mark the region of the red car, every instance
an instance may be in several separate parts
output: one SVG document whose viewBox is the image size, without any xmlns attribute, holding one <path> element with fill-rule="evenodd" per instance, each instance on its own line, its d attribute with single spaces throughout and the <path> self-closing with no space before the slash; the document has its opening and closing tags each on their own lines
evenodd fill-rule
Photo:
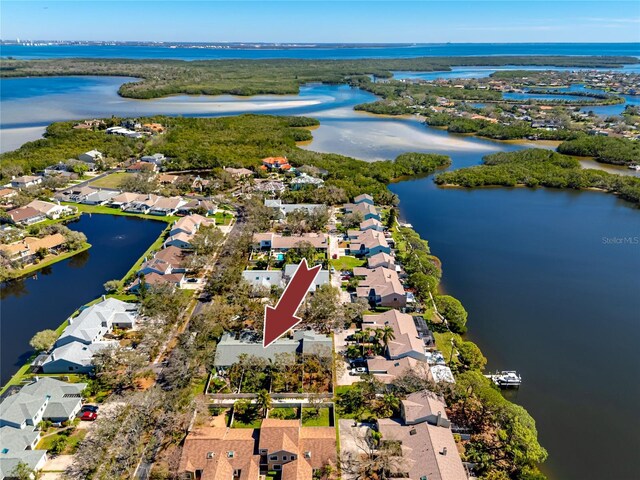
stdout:
<svg viewBox="0 0 640 480">
<path fill-rule="evenodd" d="M 97 413 L 90 411 L 84 411 L 81 416 L 80 419 L 83 421 L 94 421 L 97 419 L 98 415 Z"/>
</svg>

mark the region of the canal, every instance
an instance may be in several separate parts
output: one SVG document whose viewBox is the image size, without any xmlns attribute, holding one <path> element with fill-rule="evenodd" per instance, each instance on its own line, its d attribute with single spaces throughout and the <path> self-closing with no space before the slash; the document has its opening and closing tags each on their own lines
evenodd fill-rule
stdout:
<svg viewBox="0 0 640 480">
<path fill-rule="evenodd" d="M 109 280 L 122 278 L 167 225 L 163 222 L 122 216 L 84 214 L 76 221 L 68 225 L 71 229 L 83 232 L 92 246 L 89 250 L 40 270 L 34 276 L 3 283 L 0 288 L 1 309 L 0 324 L 0 378 L 2 385 L 26 362 L 33 352 L 28 342 L 36 332 L 46 329 L 55 329 L 79 307 L 104 293 L 103 284 Z"/>
</svg>

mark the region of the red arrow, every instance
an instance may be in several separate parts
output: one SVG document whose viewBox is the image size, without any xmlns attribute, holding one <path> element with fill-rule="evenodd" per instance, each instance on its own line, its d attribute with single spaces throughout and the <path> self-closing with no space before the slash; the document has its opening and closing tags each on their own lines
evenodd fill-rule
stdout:
<svg viewBox="0 0 640 480">
<path fill-rule="evenodd" d="M 321 264 L 309 269 L 306 259 L 302 259 L 294 275 L 284 291 L 275 308 L 267 305 L 265 309 L 263 341 L 263 347 L 267 347 L 283 334 L 301 321 L 295 314 L 312 284 L 318 272 L 321 268 Z"/>
</svg>

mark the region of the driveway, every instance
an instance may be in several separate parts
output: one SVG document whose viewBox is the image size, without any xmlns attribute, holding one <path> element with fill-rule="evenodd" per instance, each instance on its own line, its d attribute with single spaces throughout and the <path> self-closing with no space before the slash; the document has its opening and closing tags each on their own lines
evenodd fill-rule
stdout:
<svg viewBox="0 0 640 480">
<path fill-rule="evenodd" d="M 356 375 L 349 375 L 350 365 L 341 354 L 342 352 L 346 351 L 346 347 L 347 343 L 345 338 L 354 333 L 356 329 L 347 329 L 340 332 L 334 333 L 334 340 L 335 350 L 339 358 L 335 360 L 342 363 L 340 365 L 336 365 L 336 373 L 337 385 L 341 386 L 346 385 L 351 385 L 359 381 L 360 377 Z"/>
<path fill-rule="evenodd" d="M 338 421 L 339 429 L 339 433 L 341 457 L 347 458 L 351 455 L 358 456 L 363 453 L 363 449 L 364 447 L 366 452 L 366 443 L 365 439 L 370 430 L 368 426 L 358 423 L 356 424 L 354 420 L 348 419 L 341 419 Z M 353 477 L 343 471 L 342 478 L 344 480 L 349 480 Z"/>
<path fill-rule="evenodd" d="M 74 457 L 73 455 L 60 455 L 53 457 L 49 457 L 42 470 L 43 475 L 39 478 L 49 480 L 54 480 L 62 477 L 62 473 L 73 463 Z"/>
</svg>

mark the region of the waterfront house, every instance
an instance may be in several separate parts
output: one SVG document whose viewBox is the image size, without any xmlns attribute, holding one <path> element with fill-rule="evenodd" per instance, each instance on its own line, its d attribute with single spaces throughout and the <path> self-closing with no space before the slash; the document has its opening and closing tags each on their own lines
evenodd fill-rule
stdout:
<svg viewBox="0 0 640 480">
<path fill-rule="evenodd" d="M 88 186 L 83 186 L 81 187 L 71 187 L 68 189 L 58 192 L 54 194 L 54 198 L 59 201 L 65 201 L 70 202 L 81 203 L 86 197 L 88 195 L 96 191 L 96 189 Z"/>
<path fill-rule="evenodd" d="M 148 214 L 153 206 L 163 197 L 153 194 L 136 194 L 135 199 L 122 207 L 123 211 L 131 213 L 135 213 Z"/>
<path fill-rule="evenodd" d="M 110 206 L 117 208 L 121 208 L 121 209 L 125 207 L 139 198 L 139 194 L 131 192 L 122 192 L 112 198 L 110 202 Z"/>
<path fill-rule="evenodd" d="M 381 222 L 381 217 L 378 211 L 375 206 L 364 200 L 359 203 L 355 204 L 347 204 L 343 207 L 346 213 L 354 213 L 359 212 L 363 216 L 363 221 L 371 219 L 375 219 Z"/>
<path fill-rule="evenodd" d="M 34 176 L 26 175 L 12 178 L 11 183 L 11 187 L 20 189 L 33 187 L 38 185 L 42 183 L 44 177 L 38 176 Z"/>
<path fill-rule="evenodd" d="M 36 210 L 44 214 L 47 218 L 52 219 L 57 219 L 63 216 L 69 215 L 73 213 L 73 211 L 70 207 L 50 202 L 39 200 L 33 200 L 26 206 Z"/>
<path fill-rule="evenodd" d="M 26 237 L 19 241 L 9 244 L 0 245 L 0 250 L 4 252 L 12 261 L 18 260 L 25 264 L 33 263 L 36 259 L 37 252 L 45 250 L 46 254 L 52 254 L 60 252 L 66 243 L 66 238 L 60 233 L 48 235 L 41 238 L 31 237 Z"/>
<path fill-rule="evenodd" d="M 149 288 L 157 288 L 167 286 L 174 290 L 177 288 L 182 288 L 185 282 L 185 277 L 184 273 L 172 273 L 160 274 L 155 272 L 151 272 L 137 278 L 129 288 L 129 291 L 134 292 L 139 292 L 143 284 L 141 279 L 144 277 L 144 284 Z"/>
<path fill-rule="evenodd" d="M 407 296 L 396 271 L 383 267 L 379 267 L 372 269 L 361 267 L 355 267 L 353 270 L 354 276 L 361 278 L 356 289 L 356 297 L 366 299 L 371 305 L 396 308 L 402 308 L 406 306 L 407 300 Z"/>
<path fill-rule="evenodd" d="M 354 204 L 364 204 L 362 203 L 368 204 L 373 206 L 374 204 L 374 200 L 372 196 L 368 194 L 363 194 L 356 196 L 354 199 Z"/>
<path fill-rule="evenodd" d="M 168 246 L 155 254 L 154 257 L 143 263 L 138 271 L 138 275 L 147 275 L 153 272 L 162 275 L 174 273 L 186 273 L 184 254 L 183 250 L 174 246 Z"/>
<path fill-rule="evenodd" d="M 180 197 L 160 197 L 150 208 L 148 213 L 152 215 L 166 216 L 175 214 L 179 207 L 183 205 L 187 202 Z"/>
<path fill-rule="evenodd" d="M 319 252 L 326 252 L 329 245 L 329 235 L 322 233 L 308 233 L 300 235 L 284 236 L 274 233 L 269 232 L 265 233 L 258 233 L 253 236 L 254 247 L 261 249 L 270 249 L 276 253 L 284 253 L 293 248 L 295 248 L 301 244 L 307 243 L 311 245 Z"/>
<path fill-rule="evenodd" d="M 163 244 L 164 248 L 171 246 L 177 247 L 183 249 L 190 249 L 193 247 L 191 243 L 193 236 L 182 232 L 175 234 L 168 237 Z"/>
<path fill-rule="evenodd" d="M 374 269 L 379 267 L 383 267 L 389 269 L 398 271 L 396 267 L 394 257 L 384 252 L 380 252 L 367 258 L 367 267 L 370 269 Z"/>
<path fill-rule="evenodd" d="M 394 309 L 380 314 L 370 315 L 363 315 L 362 329 L 370 328 L 374 330 L 383 329 L 390 326 L 393 330 L 395 338 L 389 341 L 385 348 L 385 355 L 390 360 L 397 360 L 406 357 L 410 357 L 420 361 L 427 362 L 427 357 L 425 354 L 425 345 L 417 330 L 413 317 L 408 314 L 402 313 Z"/>
<path fill-rule="evenodd" d="M 378 220 L 374 218 L 370 218 L 370 219 L 364 221 L 360 223 L 359 227 L 361 231 L 366 231 L 364 230 L 372 229 L 378 231 L 383 231 L 384 229 L 382 223 Z"/>
<path fill-rule="evenodd" d="M 7 213 L 13 223 L 27 226 L 46 220 L 47 218 L 45 214 L 31 207 L 23 206 L 24 207 L 19 207 L 9 211 Z"/>
<path fill-rule="evenodd" d="M 401 419 L 377 419 L 377 429 L 382 435 L 382 442 L 398 442 L 402 447 L 397 450 L 403 460 L 395 464 L 392 474 L 394 478 L 402 478 L 440 480 L 467 480 L 468 476 L 459 454 L 446 414 L 444 400 L 429 391 L 421 391 L 412 394 L 401 402 Z"/>
<path fill-rule="evenodd" d="M 350 244 L 349 242 L 348 253 L 351 255 L 369 257 L 381 253 L 385 253 L 389 255 L 391 252 L 391 248 L 384 233 L 373 229 L 369 229 L 364 231 L 353 232 L 355 238 L 352 237 Z M 352 232 L 349 232 L 350 236 Z"/>
<path fill-rule="evenodd" d="M 78 159 L 86 163 L 95 164 L 95 163 L 103 160 L 104 158 L 103 154 L 99 151 L 95 150 L 92 150 L 78 155 Z"/>
<path fill-rule="evenodd" d="M 176 235 L 179 233 L 184 233 L 188 235 L 195 235 L 199 229 L 201 225 L 209 226 L 214 224 L 214 221 L 203 216 L 198 214 L 193 214 L 181 218 L 174 223 L 170 231 L 170 235 Z"/>
<path fill-rule="evenodd" d="M 119 191 L 97 189 L 86 195 L 79 203 L 90 205 L 104 205 L 111 202 L 115 196 L 121 195 Z"/>
</svg>

